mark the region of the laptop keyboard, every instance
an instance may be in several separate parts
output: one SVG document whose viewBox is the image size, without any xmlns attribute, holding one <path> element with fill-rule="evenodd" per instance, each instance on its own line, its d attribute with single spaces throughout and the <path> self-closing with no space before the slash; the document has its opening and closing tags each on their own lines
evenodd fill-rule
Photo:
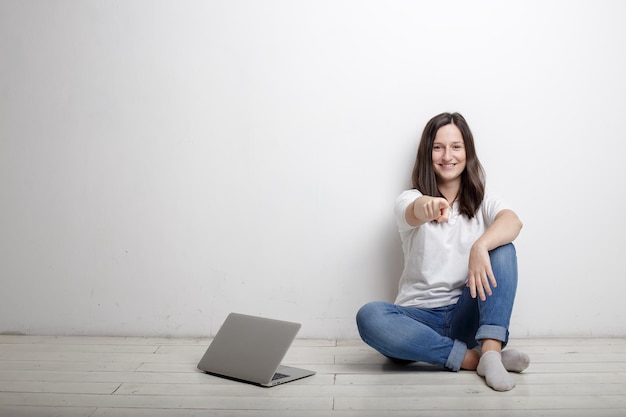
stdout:
<svg viewBox="0 0 626 417">
<path fill-rule="evenodd" d="M 285 374 L 279 373 L 275 373 L 273 377 L 272 376 L 272 381 L 283 378 L 290 376 Z"/>
</svg>

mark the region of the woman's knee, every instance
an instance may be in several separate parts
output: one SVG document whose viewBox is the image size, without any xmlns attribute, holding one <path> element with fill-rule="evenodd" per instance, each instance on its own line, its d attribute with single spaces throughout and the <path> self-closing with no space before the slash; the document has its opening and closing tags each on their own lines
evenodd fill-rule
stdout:
<svg viewBox="0 0 626 417">
<path fill-rule="evenodd" d="M 516 287 L 518 278 L 518 270 L 516 250 L 513 244 L 509 243 L 490 251 L 490 259 L 493 272 L 499 285 L 498 286 L 500 293 L 504 287 L 500 283 L 508 286 L 513 289 Z"/>
<path fill-rule="evenodd" d="M 371 329 L 377 327 L 388 310 L 389 303 L 383 302 L 371 302 L 362 306 L 356 314 L 356 321 L 358 330 L 361 334 L 366 333 Z"/>
<path fill-rule="evenodd" d="M 356 315 L 357 326 L 358 325 L 369 322 L 374 316 L 378 315 L 381 308 L 380 307 L 381 302 L 369 302 L 361 307 L 358 311 Z"/>
<path fill-rule="evenodd" d="M 491 257 L 516 257 L 516 252 L 515 247 L 512 243 L 508 243 L 506 244 L 498 247 L 494 249 L 489 252 Z"/>
<path fill-rule="evenodd" d="M 497 265 L 501 265 L 517 269 L 517 258 L 515 246 L 511 243 L 509 243 L 496 248 L 489 252 L 491 262 L 492 266 Z"/>
</svg>

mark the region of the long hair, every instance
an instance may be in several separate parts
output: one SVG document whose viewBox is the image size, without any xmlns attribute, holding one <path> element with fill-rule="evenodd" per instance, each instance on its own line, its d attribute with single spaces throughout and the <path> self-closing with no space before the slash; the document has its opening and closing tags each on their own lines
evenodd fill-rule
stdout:
<svg viewBox="0 0 626 417">
<path fill-rule="evenodd" d="M 444 197 L 438 188 L 436 176 L 433 168 L 432 153 L 434 140 L 438 129 L 446 125 L 452 124 L 458 127 L 464 140 L 466 155 L 466 167 L 461 176 L 461 184 L 458 198 L 460 206 L 460 212 L 470 218 L 474 217 L 483 200 L 485 192 L 485 173 L 476 153 L 473 136 L 465 119 L 458 113 L 442 113 L 432 118 L 425 126 L 418 149 L 412 176 L 413 187 L 425 195 L 436 197 Z"/>
</svg>

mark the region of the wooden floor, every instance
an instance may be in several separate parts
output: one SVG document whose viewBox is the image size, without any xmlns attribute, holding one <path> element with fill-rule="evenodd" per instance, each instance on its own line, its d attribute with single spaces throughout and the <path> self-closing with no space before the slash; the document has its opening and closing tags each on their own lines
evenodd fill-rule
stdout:
<svg viewBox="0 0 626 417">
<path fill-rule="evenodd" d="M 422 365 L 408 367 L 391 364 L 359 341 L 296 340 L 284 362 L 317 371 L 317 375 L 273 388 L 263 388 L 222 379 L 198 372 L 195 366 L 211 340 L 207 339 L 0 336 L 0 417 L 38 416 L 83 417 L 123 416 L 127 417 L 280 416 L 352 416 L 356 417 L 413 416 L 561 416 L 565 417 L 626 416 L 626 339 L 521 339 L 511 341 L 510 345 L 531 355 L 532 364 L 526 372 L 513 375 L 518 386 L 510 392 L 498 393 L 488 388 L 481 377 L 469 371 L 454 373 Z"/>
</svg>

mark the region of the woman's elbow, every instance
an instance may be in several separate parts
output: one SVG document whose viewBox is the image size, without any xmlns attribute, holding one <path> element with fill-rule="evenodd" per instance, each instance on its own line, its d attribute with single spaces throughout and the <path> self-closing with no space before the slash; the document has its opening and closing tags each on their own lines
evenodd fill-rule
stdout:
<svg viewBox="0 0 626 417">
<path fill-rule="evenodd" d="M 517 232 L 518 235 L 523 227 L 523 223 L 519 217 L 514 212 L 514 217 L 513 222 L 512 222 Z"/>
</svg>

